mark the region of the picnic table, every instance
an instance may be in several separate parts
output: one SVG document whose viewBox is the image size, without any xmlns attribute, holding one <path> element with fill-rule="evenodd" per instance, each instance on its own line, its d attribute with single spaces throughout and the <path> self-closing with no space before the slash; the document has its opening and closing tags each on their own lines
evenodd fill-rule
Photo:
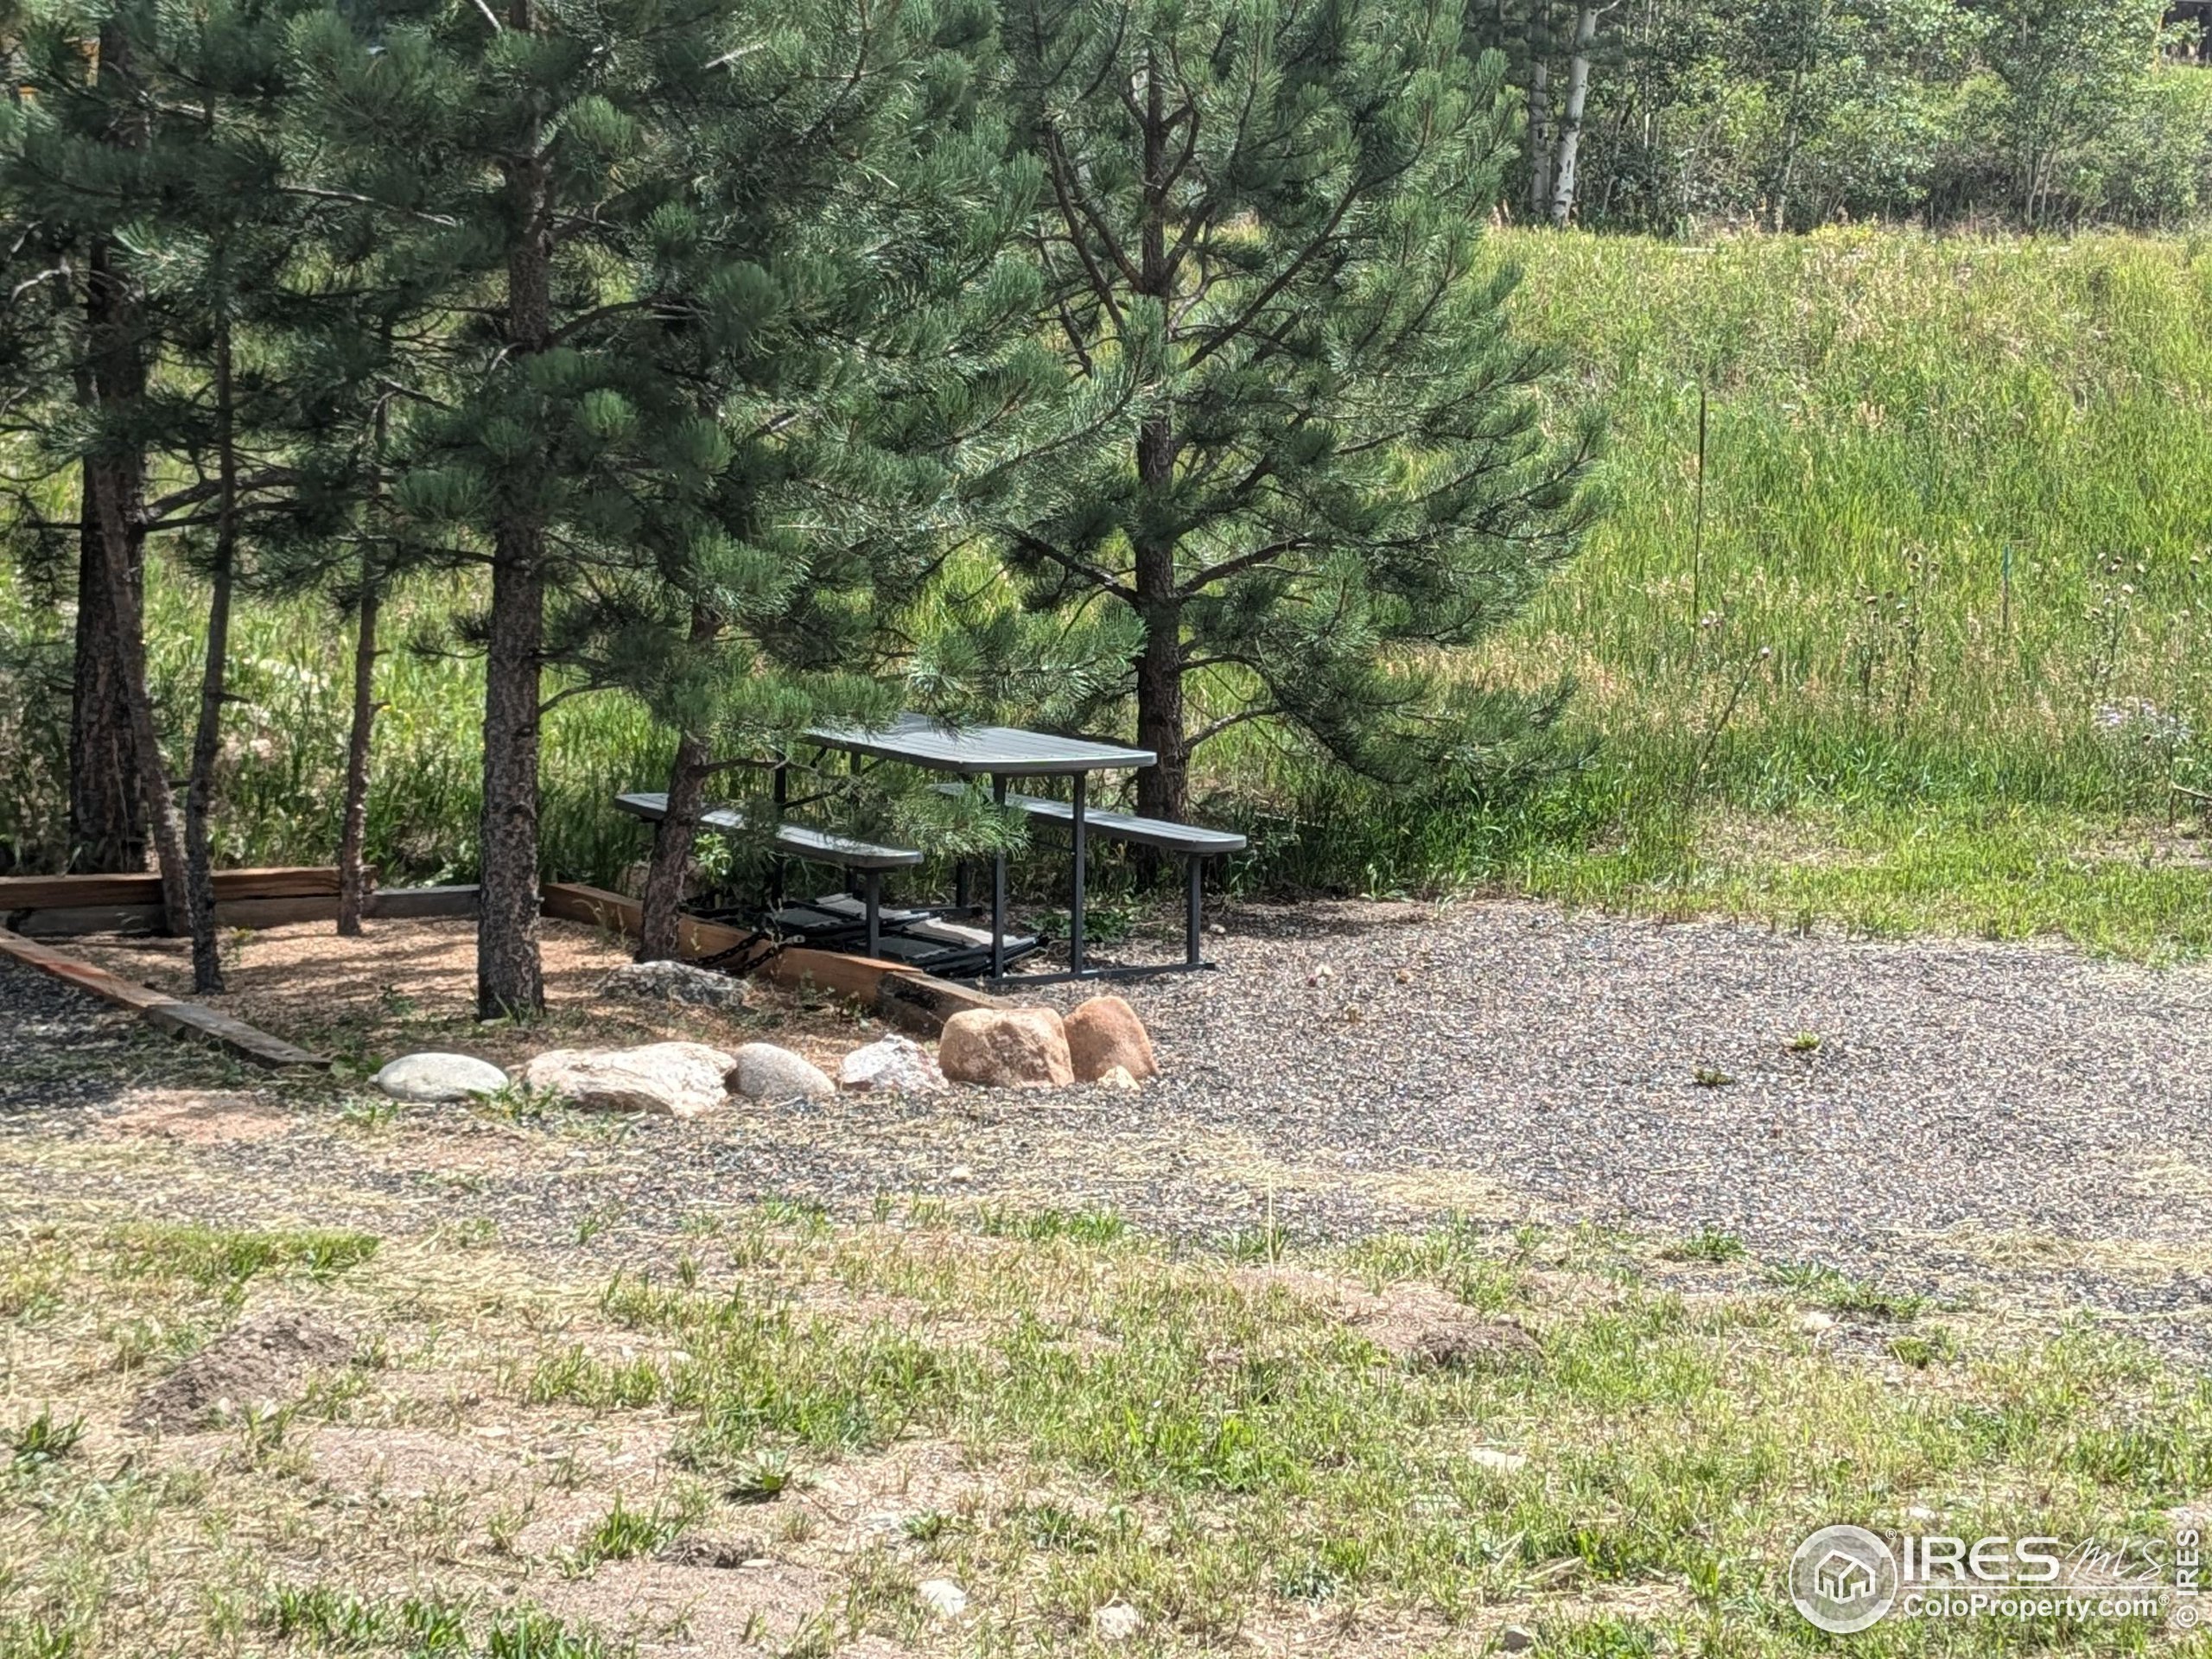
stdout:
<svg viewBox="0 0 2212 1659">
<path fill-rule="evenodd" d="M 1114 743 L 1005 727 L 958 727 L 910 712 L 880 726 L 823 725 L 806 730 L 802 740 L 814 747 L 950 774 L 941 789 L 958 793 L 987 778 L 997 805 L 1070 832 L 1072 846 L 1068 973 L 1022 976 L 1022 984 L 1204 968 L 1201 922 L 1204 860 L 1244 849 L 1245 837 L 1233 833 L 1090 807 L 1088 782 L 1092 772 L 1141 768 L 1156 763 L 1153 751 Z M 1007 861 L 1003 850 L 994 855 L 988 934 L 943 923 L 938 911 L 885 912 L 881 903 L 881 876 L 925 861 L 920 850 L 885 846 L 789 821 L 790 785 L 787 754 L 772 762 L 774 823 L 762 826 L 776 852 L 798 861 L 827 864 L 847 869 L 860 888 L 860 903 L 829 897 L 775 912 L 782 925 L 827 941 L 848 928 L 869 955 L 917 951 L 916 966 L 963 978 L 985 967 L 994 986 L 1007 978 Z M 1094 836 L 1182 856 L 1187 874 L 1186 950 L 1183 963 L 1093 969 L 1086 948 L 1087 856 Z M 618 808 L 649 823 L 664 817 L 667 798 L 660 792 L 634 791 L 616 796 Z M 1070 799 L 1010 791 L 1009 784 L 1022 779 L 1066 779 Z M 703 812 L 701 825 L 728 834 L 746 830 L 745 816 L 728 807 Z M 968 866 L 959 869 L 957 907 L 968 906 Z M 1014 940 L 1017 953 L 1038 949 L 1036 938 Z"/>
<path fill-rule="evenodd" d="M 1087 843 L 1092 821 L 1087 807 L 1088 779 L 1093 772 L 1135 769 L 1155 765 L 1158 756 L 1150 750 L 1006 727 L 954 727 L 911 712 L 878 728 L 832 725 L 808 729 L 805 737 L 823 747 L 906 764 L 963 779 L 988 778 L 995 803 L 1008 804 L 1008 785 L 1017 778 L 1065 778 L 1071 783 L 1067 820 L 1073 838 L 1068 975 L 1031 976 L 1032 982 L 1090 976 L 1085 950 Z M 1007 864 L 1002 850 L 994 855 L 991 899 L 992 980 L 1004 978 Z"/>
</svg>

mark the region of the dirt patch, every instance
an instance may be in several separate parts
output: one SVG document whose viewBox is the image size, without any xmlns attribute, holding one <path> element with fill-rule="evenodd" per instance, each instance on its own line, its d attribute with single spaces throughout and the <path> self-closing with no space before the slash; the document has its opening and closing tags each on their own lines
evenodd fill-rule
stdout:
<svg viewBox="0 0 2212 1659">
<path fill-rule="evenodd" d="M 192 1145 L 267 1141 L 291 1132 L 295 1120 L 288 1114 L 249 1096 L 207 1093 L 181 1090 L 140 1090 L 130 1096 L 131 1105 L 105 1121 L 102 1131 L 111 1135 L 153 1137 Z"/>
<path fill-rule="evenodd" d="M 244 1322 L 137 1395 L 124 1420 L 124 1427 L 151 1432 L 186 1431 L 205 1426 L 210 1415 L 273 1405 L 289 1399 L 310 1370 L 343 1365 L 352 1357 L 353 1342 L 341 1333 L 296 1314 L 276 1314 Z"/>
<path fill-rule="evenodd" d="M 1320 1306 L 1390 1356 L 1403 1362 L 1448 1368 L 1509 1369 L 1540 1361 L 1541 1351 L 1529 1332 L 1512 1321 L 1483 1317 L 1436 1285 L 1414 1281 L 1391 1284 L 1377 1294 L 1357 1284 L 1306 1269 L 1275 1266 L 1241 1269 L 1234 1279 L 1247 1294 L 1262 1296 L 1276 1290 Z"/>
<path fill-rule="evenodd" d="M 812 1568 L 775 1561 L 730 1569 L 651 1560 L 602 1563 L 588 1580 L 546 1580 L 533 1586 L 533 1598 L 563 1621 L 586 1624 L 619 1641 L 635 1642 L 640 1659 L 679 1653 L 704 1659 L 757 1659 L 763 1651 L 779 1651 L 827 1610 L 842 1602 L 842 1586 L 830 1574 Z"/>
<path fill-rule="evenodd" d="M 775 1040 L 833 1070 L 841 1054 L 880 1032 L 862 1030 L 842 1007 L 807 1003 L 761 981 L 747 985 L 748 1009 L 725 1009 L 601 994 L 608 976 L 632 958 L 627 940 L 583 924 L 551 920 L 542 923 L 540 943 L 549 1020 L 535 1031 L 475 1025 L 475 924 L 466 918 L 371 919 L 360 938 L 340 938 L 327 923 L 302 923 L 240 933 L 233 940 L 224 995 L 194 999 L 286 1039 L 329 1052 L 382 1059 L 417 1048 L 457 1048 L 511 1069 L 543 1048 L 563 1046 L 619 1046 L 667 1040 L 695 1040 L 728 1050 L 753 1040 Z M 190 995 L 189 942 L 166 938 L 94 935 L 70 942 L 70 951 L 130 981 L 179 995 Z"/>
</svg>

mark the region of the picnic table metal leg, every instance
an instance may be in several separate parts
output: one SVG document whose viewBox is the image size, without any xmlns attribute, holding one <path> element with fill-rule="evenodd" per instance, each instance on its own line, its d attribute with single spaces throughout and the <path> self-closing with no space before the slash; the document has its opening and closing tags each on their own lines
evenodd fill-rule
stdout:
<svg viewBox="0 0 2212 1659">
<path fill-rule="evenodd" d="M 992 936 L 991 956 L 992 976 L 995 980 L 1003 977 L 1005 966 L 1005 940 L 1007 868 L 1006 855 L 1002 847 L 994 854 L 992 887 L 991 928 Z M 994 801 L 1003 810 L 1007 791 L 1007 780 L 1003 775 L 994 775 L 992 779 Z"/>
<path fill-rule="evenodd" d="M 783 823 L 788 800 L 788 760 L 779 760 L 772 770 L 772 785 L 776 825 L 779 827 Z M 770 867 L 771 912 L 779 911 L 783 906 L 785 896 L 785 861 L 781 855 L 772 851 Z"/>
<path fill-rule="evenodd" d="M 1073 848 L 1073 868 L 1070 940 L 1071 971 L 1079 976 L 1085 971 L 1085 941 L 1084 933 L 1087 864 L 1086 824 L 1085 820 L 1087 775 L 1078 772 L 1073 775 L 1071 824 Z"/>
<path fill-rule="evenodd" d="M 1194 967 L 1200 965 L 1202 951 L 1202 925 L 1203 861 L 1197 855 L 1186 855 L 1187 885 L 1186 940 L 1186 963 Z"/>
<path fill-rule="evenodd" d="M 881 878 L 880 871 L 869 870 L 861 874 L 866 928 L 866 954 L 872 958 L 879 955 L 880 933 L 880 908 Z"/>
</svg>

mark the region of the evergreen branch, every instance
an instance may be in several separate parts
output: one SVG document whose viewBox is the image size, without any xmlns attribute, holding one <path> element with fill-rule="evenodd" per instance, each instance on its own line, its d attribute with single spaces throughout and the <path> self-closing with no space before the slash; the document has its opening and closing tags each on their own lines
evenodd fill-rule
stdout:
<svg viewBox="0 0 2212 1659">
<path fill-rule="evenodd" d="M 1230 729 L 1255 721 L 1277 717 L 1282 711 L 1269 702 L 1252 705 L 1236 713 L 1214 720 L 1191 734 L 1185 741 L 1186 749 L 1194 750 L 1200 745 Z M 1194 664 L 1185 664 L 1186 669 Z"/>
<path fill-rule="evenodd" d="M 283 184 L 277 187 L 282 194 L 308 199 L 371 207 L 448 229 L 457 228 L 461 221 L 449 216 L 401 207 L 359 193 L 297 184 Z"/>
<path fill-rule="evenodd" d="M 1067 573 L 1078 577 L 1097 589 L 1109 593 L 1135 606 L 1139 601 L 1135 588 L 1115 580 L 1109 572 L 1065 554 L 1055 545 L 1027 531 L 1016 529 L 1005 531 L 1014 544 L 1027 552 L 1054 563 Z"/>
<path fill-rule="evenodd" d="M 1288 286 L 1332 238 L 1344 217 L 1366 187 L 1365 181 L 1356 177 L 1340 197 L 1323 226 L 1230 324 L 1214 334 L 1194 352 L 1186 366 L 1194 367 L 1239 335 L 1267 306 Z"/>
<path fill-rule="evenodd" d="M 1090 225 L 1112 263 L 1132 288 L 1141 290 L 1143 284 L 1137 270 L 1096 210 L 1080 199 L 1069 177 L 1070 169 L 1065 148 L 1057 130 L 1048 124 L 1044 130 L 1050 175 L 1064 221 L 1068 225 L 1071 238 L 1089 274 L 1095 291 L 1119 329 L 1125 326 L 1110 283 L 1106 281 L 1083 238 L 1083 223 L 1078 221 L 1077 213 Z"/>
</svg>

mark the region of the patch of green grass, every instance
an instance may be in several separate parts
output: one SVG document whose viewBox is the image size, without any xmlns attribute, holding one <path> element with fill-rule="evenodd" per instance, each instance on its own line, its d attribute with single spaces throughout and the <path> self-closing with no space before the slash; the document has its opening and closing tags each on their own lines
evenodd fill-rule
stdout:
<svg viewBox="0 0 2212 1659">
<path fill-rule="evenodd" d="M 403 1652 L 410 1659 L 623 1659 L 634 1652 L 634 1644 L 610 1645 L 593 1633 L 574 1631 L 541 1611 L 525 1607 L 481 1617 L 468 1605 L 429 1597 L 370 1597 L 320 1584 L 274 1586 L 255 1611 L 252 1623 L 278 1639 L 323 1653 Z"/>
<path fill-rule="evenodd" d="M 1842 1274 L 1833 1268 L 1819 1265 L 1782 1264 L 1768 1268 L 1765 1274 L 1768 1281 L 1817 1306 L 1844 1314 L 1900 1320 L 1912 1320 L 1928 1306 L 1926 1297 L 1914 1294 L 1893 1292 Z"/>
<path fill-rule="evenodd" d="M 188 1280 L 209 1289 L 233 1290 L 257 1274 L 272 1272 L 324 1281 L 367 1260 L 375 1254 L 381 1242 L 375 1235 L 338 1230 L 304 1229 L 283 1230 L 225 1230 L 196 1224 L 138 1223 L 117 1229 L 111 1240 L 122 1269 L 127 1274 Z"/>
<path fill-rule="evenodd" d="M 68 1456 L 84 1435 L 85 1423 L 81 1417 L 57 1422 L 49 1406 L 41 1408 L 38 1414 L 13 1431 L 9 1437 L 13 1469 L 20 1472 L 35 1470 Z"/>
<path fill-rule="evenodd" d="M 987 1236 L 1019 1238 L 1034 1242 L 1060 1238 L 1092 1245 L 1111 1244 L 1129 1236 L 1127 1219 L 1111 1209 L 1062 1209 L 1049 1207 L 1028 1211 L 1008 1205 L 979 1206 L 976 1215 L 976 1230 Z"/>
<path fill-rule="evenodd" d="M 575 1550 L 564 1555 L 559 1565 L 565 1576 L 585 1577 L 601 1562 L 626 1560 L 654 1554 L 672 1541 L 696 1522 L 703 1507 L 703 1498 L 692 1491 L 672 1503 L 656 1503 L 642 1510 L 631 1506 L 618 1494 L 607 1512 Z"/>
<path fill-rule="evenodd" d="M 1707 1227 L 1663 1248 L 1661 1253 L 1669 1259 L 1718 1264 L 1742 1260 L 1747 1253 L 1740 1238 L 1732 1233 Z"/>
</svg>

